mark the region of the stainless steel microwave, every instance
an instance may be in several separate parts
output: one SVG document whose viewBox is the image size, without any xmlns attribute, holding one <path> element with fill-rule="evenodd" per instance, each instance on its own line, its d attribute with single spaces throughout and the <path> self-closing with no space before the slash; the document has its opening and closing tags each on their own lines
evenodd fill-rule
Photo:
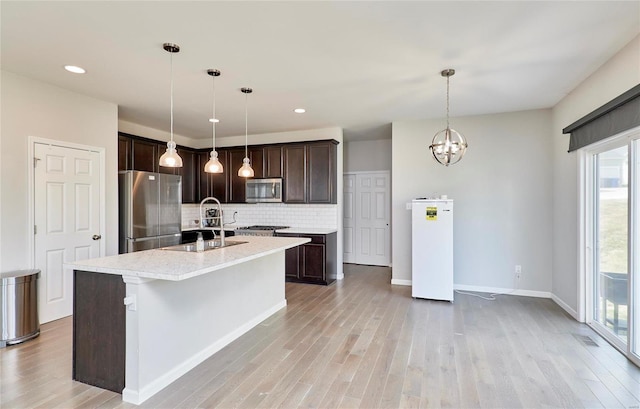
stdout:
<svg viewBox="0 0 640 409">
<path fill-rule="evenodd" d="M 265 179 L 247 179 L 246 184 L 246 202 L 249 203 L 274 202 L 282 202 L 282 178 L 267 178 Z"/>
</svg>

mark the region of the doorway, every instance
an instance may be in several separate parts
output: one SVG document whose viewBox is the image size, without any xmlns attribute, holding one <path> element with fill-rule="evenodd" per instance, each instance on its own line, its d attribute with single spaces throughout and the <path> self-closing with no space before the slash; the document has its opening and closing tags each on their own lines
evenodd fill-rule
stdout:
<svg viewBox="0 0 640 409">
<path fill-rule="evenodd" d="M 38 305 L 40 322 L 44 323 L 71 315 L 73 303 L 73 271 L 62 266 L 65 263 L 102 256 L 104 252 L 100 227 L 104 225 L 104 216 L 101 210 L 101 184 L 103 168 L 103 153 L 100 148 L 80 147 L 57 141 L 34 140 L 31 147 L 33 155 L 33 210 L 34 230 L 33 241 L 34 267 L 41 270 L 38 286 Z"/>
<path fill-rule="evenodd" d="M 582 194 L 584 228 L 582 256 L 585 273 L 584 295 L 586 302 L 586 323 L 637 364 L 640 363 L 640 349 L 638 312 L 640 307 L 639 267 L 638 258 L 640 254 L 640 128 L 583 149 L 581 156 L 583 173 Z"/>
<path fill-rule="evenodd" d="M 385 266 L 390 266 L 391 261 L 390 250 L 390 171 L 377 171 L 375 172 L 352 172 L 344 173 L 344 203 L 343 220 L 344 242 L 344 262 L 358 264 Z"/>
</svg>

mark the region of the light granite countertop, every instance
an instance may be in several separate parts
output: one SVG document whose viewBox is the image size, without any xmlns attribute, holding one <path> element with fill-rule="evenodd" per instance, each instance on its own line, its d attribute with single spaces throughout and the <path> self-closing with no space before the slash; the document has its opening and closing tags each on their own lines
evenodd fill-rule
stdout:
<svg viewBox="0 0 640 409">
<path fill-rule="evenodd" d="M 85 271 L 135 277 L 175 281 L 184 280 L 278 252 L 309 242 L 308 238 L 238 236 L 226 239 L 230 241 L 241 241 L 245 243 L 219 249 L 209 250 L 202 252 L 187 252 L 156 249 L 66 263 L 64 267 Z"/>
</svg>

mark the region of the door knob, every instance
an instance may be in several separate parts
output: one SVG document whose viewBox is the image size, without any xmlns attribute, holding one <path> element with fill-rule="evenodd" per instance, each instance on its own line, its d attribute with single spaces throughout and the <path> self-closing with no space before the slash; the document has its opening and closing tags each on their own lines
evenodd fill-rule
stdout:
<svg viewBox="0 0 640 409">
<path fill-rule="evenodd" d="M 94 240 L 99 240 L 101 239 L 101 235 L 93 235 L 92 238 Z"/>
</svg>

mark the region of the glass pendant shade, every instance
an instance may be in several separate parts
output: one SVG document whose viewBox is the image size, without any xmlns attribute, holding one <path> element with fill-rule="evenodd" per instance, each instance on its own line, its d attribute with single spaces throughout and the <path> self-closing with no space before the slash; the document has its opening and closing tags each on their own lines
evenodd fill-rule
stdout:
<svg viewBox="0 0 640 409">
<path fill-rule="evenodd" d="M 170 43 L 165 43 L 163 46 L 164 50 L 170 53 L 170 64 L 171 68 L 170 73 L 170 140 L 167 144 L 166 152 L 159 158 L 159 166 L 168 167 L 182 167 L 183 163 L 181 158 L 176 151 L 176 145 L 173 139 L 173 124 L 174 126 L 173 109 L 173 54 L 179 52 L 180 48 L 178 45 Z"/>
<path fill-rule="evenodd" d="M 243 160 L 243 164 L 241 168 L 240 168 L 238 172 L 238 176 L 243 177 L 254 177 L 254 171 L 251 166 L 250 163 L 250 159 L 246 156 Z"/>
<path fill-rule="evenodd" d="M 435 135 L 429 148 L 435 160 L 441 164 L 447 166 L 454 164 L 460 161 L 466 151 L 467 147 L 466 141 L 462 135 L 456 131 L 450 128 L 446 128 Z"/>
<path fill-rule="evenodd" d="M 218 155 L 217 151 L 213 150 L 212 150 L 210 154 L 210 158 L 208 162 L 206 163 L 204 167 L 204 171 L 208 173 L 223 173 L 224 169 L 223 170 L 223 165 L 221 163 L 218 159 Z"/>
<path fill-rule="evenodd" d="M 212 150 L 210 153 L 210 158 L 208 162 L 204 165 L 204 171 L 207 173 L 223 173 L 223 166 L 218 159 L 218 154 L 215 148 L 216 129 L 216 125 L 219 121 L 216 116 L 216 103 L 215 80 L 216 77 L 221 75 L 220 71 L 216 69 L 209 69 L 206 73 L 212 77 L 212 116 L 209 120 L 212 124 Z"/>
<path fill-rule="evenodd" d="M 243 164 L 238 171 L 238 176 L 248 178 L 254 177 L 254 171 L 251 166 L 249 157 L 248 156 L 248 120 L 247 99 L 249 93 L 253 93 L 251 88 L 244 87 L 240 89 L 245 95 L 245 156 L 243 160 Z"/>
<path fill-rule="evenodd" d="M 167 148 L 164 154 L 160 157 L 159 161 L 159 165 L 165 167 L 182 167 L 183 163 L 181 157 L 177 153 L 176 149 L 176 145 L 174 141 L 169 141 L 167 144 Z"/>
</svg>

